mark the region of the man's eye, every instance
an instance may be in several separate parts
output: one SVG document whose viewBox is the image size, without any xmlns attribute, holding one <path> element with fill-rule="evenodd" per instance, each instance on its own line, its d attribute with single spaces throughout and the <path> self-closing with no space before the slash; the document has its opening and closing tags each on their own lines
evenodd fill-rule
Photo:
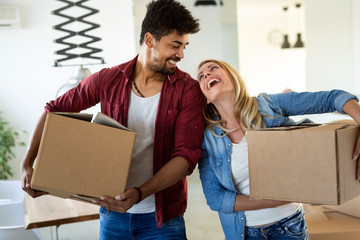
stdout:
<svg viewBox="0 0 360 240">
<path fill-rule="evenodd" d="M 203 75 L 200 75 L 198 78 L 199 81 L 201 81 L 203 77 Z"/>
<path fill-rule="evenodd" d="M 177 49 L 181 46 L 173 46 L 175 45 L 171 46 L 176 49 Z"/>
</svg>

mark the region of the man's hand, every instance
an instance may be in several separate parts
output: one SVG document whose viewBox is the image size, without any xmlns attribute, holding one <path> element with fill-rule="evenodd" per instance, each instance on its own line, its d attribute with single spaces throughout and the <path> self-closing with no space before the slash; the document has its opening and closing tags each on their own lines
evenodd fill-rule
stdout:
<svg viewBox="0 0 360 240">
<path fill-rule="evenodd" d="M 138 202 L 140 196 L 137 190 L 133 188 L 128 188 L 125 192 L 118 195 L 114 198 L 106 196 L 102 196 L 97 200 L 93 200 L 93 204 L 94 203 L 98 204 L 108 209 L 109 210 L 117 212 L 124 213 L 134 205 Z"/>
<path fill-rule="evenodd" d="M 32 189 L 31 188 L 31 184 L 30 184 L 33 172 L 33 168 L 29 166 L 27 166 L 21 165 L 21 175 L 22 182 L 21 180 L 22 185 L 22 189 L 30 195 L 31 197 L 35 198 L 43 195 L 48 194 L 48 193 Z"/>
</svg>

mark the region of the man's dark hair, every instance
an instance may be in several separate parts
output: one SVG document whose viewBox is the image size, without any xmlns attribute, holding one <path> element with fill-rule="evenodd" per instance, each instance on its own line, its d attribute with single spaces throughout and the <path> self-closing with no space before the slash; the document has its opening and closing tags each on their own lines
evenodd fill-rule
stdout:
<svg viewBox="0 0 360 240">
<path fill-rule="evenodd" d="M 143 43 L 145 34 L 149 32 L 153 35 L 158 42 L 162 37 L 167 35 L 176 30 L 179 35 L 186 34 L 192 34 L 197 32 L 200 30 L 199 21 L 198 19 L 194 19 L 190 12 L 182 5 L 178 1 L 172 0 L 152 0 L 147 6 L 147 12 L 144 19 L 142 23 L 142 28 L 140 36 L 140 46 Z"/>
</svg>

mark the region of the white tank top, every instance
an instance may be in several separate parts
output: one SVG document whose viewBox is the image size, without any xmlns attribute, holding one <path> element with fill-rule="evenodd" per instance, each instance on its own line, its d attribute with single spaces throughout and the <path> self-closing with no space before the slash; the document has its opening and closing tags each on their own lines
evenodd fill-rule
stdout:
<svg viewBox="0 0 360 240">
<path fill-rule="evenodd" d="M 236 188 L 240 194 L 246 195 L 250 195 L 249 182 L 248 155 L 248 145 L 247 140 L 245 135 L 239 144 L 232 144 L 231 163 L 231 170 L 233 182 Z M 245 211 L 246 222 L 246 226 L 255 226 L 267 224 L 280 220 L 293 214 L 299 208 L 300 204 L 298 203 L 289 203 L 291 204 L 283 205 L 278 207 L 261 209 L 257 210 Z"/>
<path fill-rule="evenodd" d="M 155 123 L 158 107 L 160 97 L 160 93 L 147 98 L 140 97 L 131 91 L 130 102 L 128 116 L 128 128 L 136 133 L 136 137 L 135 142 L 127 185 L 127 188 L 140 186 L 153 176 L 153 150 L 155 127 Z M 132 207 L 126 212 L 133 213 L 149 213 L 155 211 L 155 195 L 153 194 Z"/>
</svg>

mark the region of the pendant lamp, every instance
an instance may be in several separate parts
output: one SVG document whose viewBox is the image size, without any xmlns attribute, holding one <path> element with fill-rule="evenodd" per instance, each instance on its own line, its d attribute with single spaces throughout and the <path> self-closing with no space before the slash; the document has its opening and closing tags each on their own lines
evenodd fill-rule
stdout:
<svg viewBox="0 0 360 240">
<path fill-rule="evenodd" d="M 69 90 L 77 86 L 81 81 L 82 80 L 87 77 L 91 74 L 90 70 L 88 68 L 84 68 L 82 65 L 75 69 L 71 76 L 65 84 L 60 87 L 56 94 L 56 98 L 59 97 Z"/>
<path fill-rule="evenodd" d="M 302 48 L 304 47 L 304 43 L 301 38 L 301 34 L 300 30 L 301 22 L 300 9 L 301 5 L 300 3 L 296 3 L 295 6 L 297 9 L 298 15 L 297 19 L 298 17 L 298 27 L 297 40 L 294 46 L 294 48 Z"/>
<path fill-rule="evenodd" d="M 287 13 L 288 7 L 283 7 L 284 17 L 284 29 L 285 34 L 283 35 L 284 39 L 282 44 L 281 47 L 283 49 L 290 48 L 290 43 L 289 43 L 287 31 L 288 31 L 287 26 Z"/>
</svg>

